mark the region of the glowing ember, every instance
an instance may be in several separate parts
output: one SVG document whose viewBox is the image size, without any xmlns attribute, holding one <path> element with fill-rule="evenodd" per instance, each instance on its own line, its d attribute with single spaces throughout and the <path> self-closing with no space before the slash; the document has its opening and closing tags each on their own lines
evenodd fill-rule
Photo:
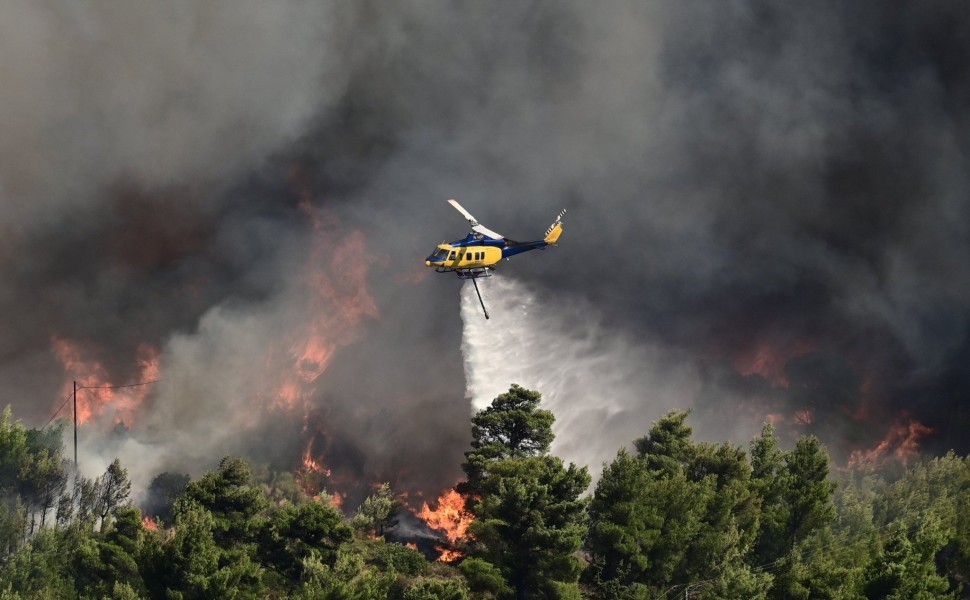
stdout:
<svg viewBox="0 0 970 600">
<path fill-rule="evenodd" d="M 123 387 L 132 383 L 152 382 L 159 379 L 158 350 L 144 343 L 136 350 L 136 361 L 139 371 L 136 381 L 126 384 L 115 384 L 103 364 L 89 356 L 90 352 L 83 349 L 81 345 L 52 335 L 52 351 L 62 364 L 69 380 L 62 385 L 61 399 L 73 392 L 74 381 L 78 386 L 77 405 L 79 422 L 84 423 L 104 415 L 110 415 L 114 424 L 131 424 L 145 399 L 151 391 L 151 387 L 139 385 Z"/>
<path fill-rule="evenodd" d="M 913 419 L 909 418 L 906 423 L 898 422 L 891 428 L 884 439 L 871 449 L 866 451 L 854 451 L 849 457 L 849 466 L 856 466 L 867 464 L 877 466 L 892 460 L 896 460 L 907 466 L 909 460 L 917 455 L 919 451 L 919 440 L 928 434 L 933 432 L 933 429 Z"/>
<path fill-rule="evenodd" d="M 436 509 L 432 510 L 427 503 L 423 503 L 422 508 L 416 515 L 427 523 L 430 528 L 442 532 L 452 545 L 457 544 L 461 538 L 465 537 L 467 529 L 474 519 L 464 508 L 466 498 L 452 488 L 438 498 Z M 463 557 L 461 553 L 456 550 L 439 545 L 437 549 L 441 553 L 437 559 L 441 562 L 451 562 Z"/>
<path fill-rule="evenodd" d="M 405 545 L 409 548 L 413 550 L 418 551 L 419 549 L 417 545 L 415 543 L 411 542 L 407 542 Z"/>
</svg>

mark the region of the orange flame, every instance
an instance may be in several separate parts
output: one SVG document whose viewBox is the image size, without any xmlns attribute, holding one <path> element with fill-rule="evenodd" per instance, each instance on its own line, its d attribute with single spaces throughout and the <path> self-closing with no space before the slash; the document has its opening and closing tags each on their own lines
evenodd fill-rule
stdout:
<svg viewBox="0 0 970 600">
<path fill-rule="evenodd" d="M 858 466 L 866 464 L 877 466 L 892 460 L 896 460 L 905 465 L 919 453 L 919 441 L 926 435 L 933 432 L 933 429 L 909 417 L 906 423 L 899 421 L 891 427 L 885 438 L 870 450 L 860 451 L 853 451 L 848 461 L 850 466 Z"/>
<path fill-rule="evenodd" d="M 436 545 L 436 548 L 440 553 L 436 561 L 441 562 L 448 563 L 456 561 L 464 557 L 464 554 L 456 550 L 449 549 L 441 545 Z"/>
<path fill-rule="evenodd" d="M 61 397 L 65 397 L 72 393 L 75 381 L 78 387 L 77 401 L 78 419 L 79 423 L 85 423 L 104 414 L 110 414 L 114 424 L 132 424 L 136 414 L 151 391 L 150 386 L 116 387 L 106 368 L 98 361 L 85 355 L 89 353 L 80 344 L 52 335 L 52 351 L 61 363 L 69 379 L 62 387 Z M 141 344 L 136 351 L 136 360 L 139 370 L 136 383 L 155 381 L 159 379 L 158 350 L 147 344 Z"/>
<path fill-rule="evenodd" d="M 323 463 L 322 459 L 315 459 L 313 453 L 313 437 L 308 442 L 302 456 L 302 466 L 295 475 L 297 482 L 306 494 L 318 500 L 325 491 L 327 481 L 331 474 L 330 469 Z M 339 508 L 341 499 L 335 494 L 331 498 L 331 502 Z"/>
<path fill-rule="evenodd" d="M 302 280 L 307 318 L 267 358 L 267 367 L 276 381 L 275 392 L 268 394 L 273 406 L 287 410 L 303 410 L 305 416 L 316 391 L 316 384 L 328 367 L 337 350 L 358 340 L 360 336 L 359 326 L 367 318 L 378 319 L 379 313 L 375 301 L 367 289 L 367 276 L 374 257 L 367 252 L 365 239 L 361 231 L 354 231 L 339 239 L 323 219 L 312 213 L 315 232 L 306 263 L 309 272 Z M 281 361 L 290 365 L 280 377 L 277 373 Z"/>
<path fill-rule="evenodd" d="M 355 342 L 362 336 L 361 326 L 366 319 L 379 319 L 377 304 L 367 289 L 367 276 L 376 259 L 367 249 L 366 239 L 359 230 L 344 234 L 339 230 L 340 222 L 332 216 L 313 207 L 311 190 L 305 180 L 300 180 L 300 208 L 309 218 L 313 228 L 311 243 L 305 259 L 305 274 L 298 282 L 298 295 L 303 303 L 300 309 L 305 316 L 267 355 L 265 394 L 269 408 L 300 414 L 303 418 L 303 434 L 307 437 L 302 458 L 302 469 L 296 475 L 307 494 L 321 493 L 325 482 L 328 489 L 333 483 L 332 473 L 326 462 L 327 445 L 322 422 L 311 414 L 322 377 L 339 349 Z M 332 500 L 339 508 L 344 496 L 333 492 Z"/>
<path fill-rule="evenodd" d="M 147 529 L 154 531 L 158 529 L 158 525 L 157 521 L 150 517 L 147 516 L 142 518 L 142 526 Z"/>
<path fill-rule="evenodd" d="M 459 539 L 465 536 L 468 527 L 474 519 L 465 509 L 465 497 L 458 493 L 454 488 L 443 493 L 437 500 L 437 508 L 432 510 L 427 502 L 422 503 L 422 508 L 416 515 L 422 519 L 433 529 L 442 531 L 451 544 L 457 543 Z"/>
<path fill-rule="evenodd" d="M 465 510 L 466 498 L 455 490 L 451 489 L 443 493 L 438 499 L 436 509 L 431 509 L 427 502 L 422 503 L 422 509 L 416 513 L 418 517 L 425 521 L 429 527 L 442 533 L 451 545 L 455 545 L 466 536 L 467 529 L 474 519 L 472 515 Z M 452 562 L 464 556 L 457 550 L 441 545 L 436 545 L 437 550 L 441 553 L 437 559 L 440 562 Z"/>
<path fill-rule="evenodd" d="M 308 444 L 304 452 L 303 459 L 303 466 L 309 471 L 320 473 L 328 477 L 331 475 L 331 471 L 321 462 L 319 462 L 313 458 L 311 454 L 312 444 Z"/>
</svg>

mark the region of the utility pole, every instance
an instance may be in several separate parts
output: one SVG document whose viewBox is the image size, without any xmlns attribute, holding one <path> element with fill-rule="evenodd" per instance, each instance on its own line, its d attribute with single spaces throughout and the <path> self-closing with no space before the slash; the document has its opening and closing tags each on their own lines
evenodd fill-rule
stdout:
<svg viewBox="0 0 970 600">
<path fill-rule="evenodd" d="M 77 469 L 78 462 L 77 449 L 78 420 L 77 405 L 77 383 L 75 379 L 73 383 L 74 388 L 73 395 L 74 428 L 74 455 L 75 469 Z"/>
</svg>

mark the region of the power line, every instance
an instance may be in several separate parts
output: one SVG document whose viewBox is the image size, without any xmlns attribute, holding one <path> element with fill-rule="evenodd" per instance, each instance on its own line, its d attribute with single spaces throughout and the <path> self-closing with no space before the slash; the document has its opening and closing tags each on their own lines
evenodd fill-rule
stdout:
<svg viewBox="0 0 970 600">
<path fill-rule="evenodd" d="M 84 386 L 78 385 L 76 390 L 89 389 L 115 389 L 135 387 L 157 383 L 161 380 L 155 379 L 157 380 L 153 380 L 122 385 L 92 386 Z M 50 417 L 40 429 L 45 429 L 52 422 L 71 400 L 75 392 L 71 392 L 65 399 L 63 403 L 54 411 Z"/>
<path fill-rule="evenodd" d="M 46 428 L 56 417 L 61 411 L 66 406 L 73 396 L 73 392 L 67 396 L 64 401 L 59 408 L 54 411 L 54 412 L 45 424 L 41 428 L 41 430 Z"/>
<path fill-rule="evenodd" d="M 114 389 L 135 387 L 142 386 L 159 382 L 161 380 L 155 379 L 157 380 L 153 380 L 123 385 L 90 386 L 84 386 L 80 385 L 76 388 L 79 390 L 86 389 Z"/>
<path fill-rule="evenodd" d="M 77 455 L 78 429 L 77 410 L 77 394 L 78 390 L 91 389 L 116 389 L 136 387 L 156 383 L 160 380 L 152 380 L 122 385 L 90 386 L 80 386 L 74 381 L 72 393 L 52 415 L 45 425 L 41 429 L 46 428 L 67 404 L 73 397 L 74 403 L 74 462 L 76 466 L 78 462 Z"/>
</svg>

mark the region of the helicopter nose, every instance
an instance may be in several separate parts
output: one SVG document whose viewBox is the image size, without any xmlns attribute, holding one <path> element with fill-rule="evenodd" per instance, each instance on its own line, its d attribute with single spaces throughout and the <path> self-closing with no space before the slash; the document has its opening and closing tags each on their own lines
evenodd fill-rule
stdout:
<svg viewBox="0 0 970 600">
<path fill-rule="evenodd" d="M 426 260 L 426 262 L 425 260 L 426 266 L 431 266 L 431 262 L 430 260 Z"/>
</svg>

